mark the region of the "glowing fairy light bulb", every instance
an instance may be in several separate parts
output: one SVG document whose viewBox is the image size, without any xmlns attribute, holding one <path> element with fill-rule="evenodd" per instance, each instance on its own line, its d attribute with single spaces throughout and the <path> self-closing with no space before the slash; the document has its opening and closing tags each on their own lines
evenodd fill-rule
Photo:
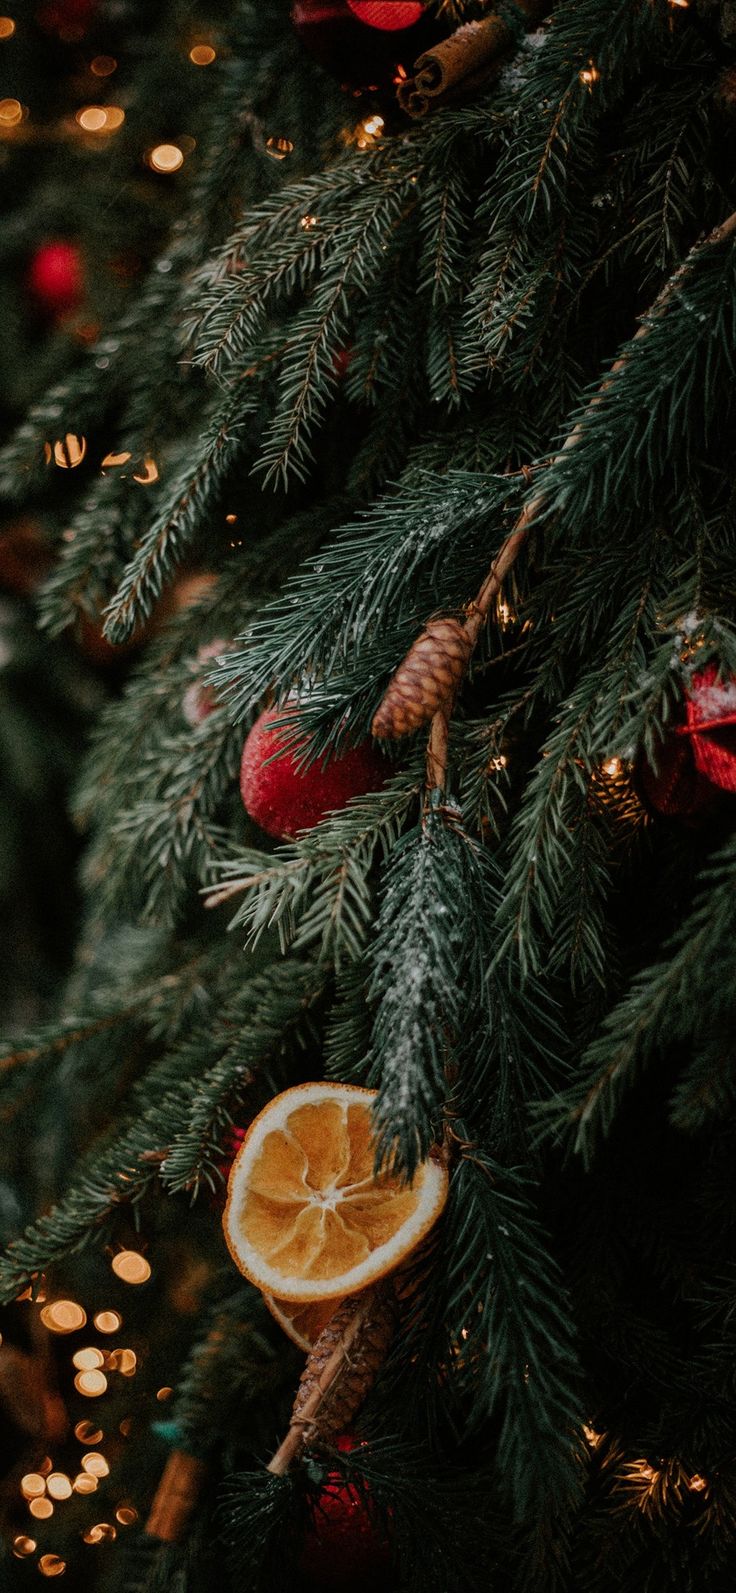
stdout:
<svg viewBox="0 0 736 1593">
<path fill-rule="evenodd" d="M 113 1258 L 111 1263 L 113 1272 L 123 1281 L 132 1285 L 139 1285 L 144 1283 L 151 1277 L 151 1268 L 145 1257 L 138 1252 L 130 1250 L 124 1250 L 117 1253 Z"/>
<path fill-rule="evenodd" d="M 178 145 L 167 143 L 162 143 L 151 150 L 148 156 L 148 163 L 153 170 L 162 174 L 171 174 L 180 169 L 184 161 L 184 154 Z"/>
</svg>

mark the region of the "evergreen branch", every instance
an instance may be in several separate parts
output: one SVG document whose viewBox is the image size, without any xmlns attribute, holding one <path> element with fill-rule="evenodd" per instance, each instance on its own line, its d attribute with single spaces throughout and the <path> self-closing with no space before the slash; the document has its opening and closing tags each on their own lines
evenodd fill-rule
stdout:
<svg viewBox="0 0 736 1593">
<path fill-rule="evenodd" d="M 628 990 L 606 1018 L 601 1033 L 585 1051 L 581 1074 L 574 1086 L 539 1109 L 554 1134 L 572 1131 L 575 1148 L 589 1164 L 598 1140 L 610 1130 L 625 1093 L 632 1088 L 643 1068 L 658 1055 L 696 1034 L 707 1037 L 731 1010 L 732 997 L 726 969 L 736 923 L 736 897 L 734 893 L 734 869 L 736 865 L 736 842 L 730 841 L 703 873 L 701 891 L 690 914 L 665 949 L 670 955 L 637 974 Z"/>
<path fill-rule="evenodd" d="M 125 641 L 139 621 L 148 617 L 165 581 L 169 579 L 205 518 L 211 511 L 242 441 L 241 426 L 249 404 L 237 386 L 217 411 L 205 433 L 196 464 L 189 460 L 177 473 L 159 512 L 127 567 L 117 592 L 108 607 L 105 634 L 114 642 Z"/>
<path fill-rule="evenodd" d="M 458 1374 L 471 1397 L 471 1425 L 480 1424 L 494 1410 L 499 1417 L 497 1465 L 520 1516 L 570 1506 L 582 1482 L 578 1435 L 581 1427 L 580 1376 L 565 1291 L 530 1201 L 529 1185 L 519 1170 L 504 1167 L 483 1149 L 465 1148 L 452 1179 L 452 1191 L 442 1243 L 448 1266 L 446 1318 L 450 1338 L 459 1348 Z"/>
<path fill-rule="evenodd" d="M 247 926 L 249 945 L 255 945 L 266 931 L 277 927 L 283 951 L 292 943 L 297 951 L 316 946 L 320 958 L 355 959 L 363 949 L 373 913 L 371 869 L 376 852 L 387 856 L 417 790 L 396 779 L 379 793 L 351 799 L 344 810 L 322 821 L 298 840 L 277 849 L 275 860 L 260 852 L 245 853 L 218 867 L 223 883 L 209 892 L 208 905 L 215 906 L 241 892 L 247 893 L 229 927 Z"/>
<path fill-rule="evenodd" d="M 312 965 L 293 961 L 272 965 L 265 974 L 249 979 L 227 1008 L 224 1017 L 214 1025 L 220 1053 L 216 1062 L 183 1089 L 177 1119 L 172 1121 L 169 1150 L 160 1172 L 164 1183 L 173 1190 L 197 1189 L 202 1179 L 214 1184 L 218 1158 L 222 1159 L 222 1141 L 232 1121 L 232 1112 L 239 1110 L 257 1078 L 277 1067 L 283 1056 L 304 1048 L 313 1037 L 312 1010 L 325 989 L 325 974 Z"/>
<path fill-rule="evenodd" d="M 470 978 L 476 944 L 475 925 L 484 908 L 484 882 L 479 851 L 459 827 L 456 816 L 431 807 L 419 828 L 404 836 L 391 854 L 371 959 L 374 968 L 368 997 L 376 1003 L 372 1045 L 371 1081 L 380 1087 L 373 1110 L 378 1162 L 412 1177 L 437 1135 L 439 1112 L 448 1094 L 447 1076 L 456 1035 L 464 1023 L 477 990 Z"/>
</svg>

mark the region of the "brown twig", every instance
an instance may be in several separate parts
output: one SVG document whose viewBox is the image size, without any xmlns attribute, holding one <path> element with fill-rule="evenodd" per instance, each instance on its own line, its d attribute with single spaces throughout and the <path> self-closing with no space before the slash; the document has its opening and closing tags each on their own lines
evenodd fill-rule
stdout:
<svg viewBox="0 0 736 1593">
<path fill-rule="evenodd" d="M 546 494 L 541 490 L 526 504 L 494 560 L 476 598 L 467 608 L 466 631 L 472 640 L 467 665 L 491 610 L 491 606 L 546 503 Z M 643 339 L 651 328 L 652 320 L 659 317 L 703 250 L 717 245 L 736 234 L 736 210 L 703 239 L 695 244 L 681 264 L 663 286 L 633 337 L 632 343 Z M 427 793 L 443 790 L 446 782 L 449 723 L 455 696 L 439 708 L 432 719 L 427 752 Z M 579 441 L 590 413 L 601 403 L 617 375 L 628 364 L 628 351 L 614 361 L 608 374 L 551 462 L 550 469 Z"/>
</svg>

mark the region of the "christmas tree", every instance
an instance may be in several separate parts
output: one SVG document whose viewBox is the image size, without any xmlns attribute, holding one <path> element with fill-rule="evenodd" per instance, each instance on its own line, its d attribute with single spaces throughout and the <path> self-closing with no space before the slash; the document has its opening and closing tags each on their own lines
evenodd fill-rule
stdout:
<svg viewBox="0 0 736 1593">
<path fill-rule="evenodd" d="M 54 560 L 37 597 L 43 634 L 65 638 L 86 624 L 118 663 L 75 786 L 83 907 L 74 967 L 56 1015 L 1 1049 L 6 1185 L 26 1211 L 0 1257 L 16 1408 L 34 1406 L 3 1489 L 8 1587 L 36 1586 L 37 1572 L 105 1593 L 385 1589 L 398 1593 L 692 1593 L 733 1588 L 736 1559 L 733 979 L 736 759 L 734 348 L 736 340 L 736 24 L 729 0 L 225 0 L 195 29 L 189 6 L 38 4 L 30 21 L 0 18 L 0 51 L 22 50 L 32 84 L 44 31 L 79 64 L 126 57 L 126 89 L 79 97 L 75 137 L 113 141 L 93 188 L 92 219 L 40 232 L 25 295 L 54 297 L 125 249 L 137 255 L 121 304 L 102 286 L 92 335 L 51 341 L 51 387 L 12 400 L 29 406 L 0 453 L 0 490 L 8 513 L 42 517 Z M 35 153 L 38 186 L 17 203 L 19 225 L 58 197 L 57 144 Z M 0 106 L 12 160 L 26 101 L 11 80 Z"/>
</svg>

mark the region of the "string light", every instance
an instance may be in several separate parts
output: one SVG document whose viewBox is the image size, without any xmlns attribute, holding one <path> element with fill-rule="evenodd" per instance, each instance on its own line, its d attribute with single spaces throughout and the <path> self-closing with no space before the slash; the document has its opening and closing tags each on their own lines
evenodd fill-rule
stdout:
<svg viewBox="0 0 736 1593">
<path fill-rule="evenodd" d="M 87 1419 L 77 1423 L 74 1430 L 75 1436 L 80 1443 L 87 1445 L 100 1443 L 104 1436 L 103 1430 L 94 1423 Z"/>
<path fill-rule="evenodd" d="M 109 1464 L 103 1455 L 98 1452 L 91 1452 L 83 1456 L 81 1463 L 82 1468 L 85 1473 L 96 1478 L 106 1477 L 109 1473 Z"/>
<path fill-rule="evenodd" d="M 83 1542 L 87 1544 L 96 1544 L 106 1539 L 111 1540 L 116 1538 L 117 1534 L 115 1527 L 111 1523 L 105 1522 L 101 1522 L 91 1527 L 83 1536 Z"/>
<path fill-rule="evenodd" d="M 193 46 L 189 53 L 189 58 L 192 63 L 198 66 L 206 66 L 212 63 L 216 58 L 216 51 L 211 45 L 205 44 L 198 44 Z"/>
<path fill-rule="evenodd" d="M 695 1474 L 688 1479 L 688 1487 L 691 1491 L 698 1492 L 702 1492 L 706 1490 L 708 1485 L 706 1480 L 701 1474 Z"/>
<path fill-rule="evenodd" d="M 352 136 L 352 140 L 358 149 L 364 149 L 371 148 L 382 135 L 384 127 L 384 120 L 379 114 L 373 114 L 363 119 L 356 128 Z"/>
<path fill-rule="evenodd" d="M 46 1484 L 43 1476 L 38 1473 L 33 1472 L 27 1474 L 22 1477 L 20 1485 L 21 1492 L 26 1499 L 30 1499 L 44 1495 L 46 1490 Z"/>
<path fill-rule="evenodd" d="M 54 1514 L 54 1506 L 50 1499 L 43 1497 L 32 1499 L 29 1504 L 29 1510 L 32 1516 L 36 1519 L 48 1519 Z"/>
<path fill-rule="evenodd" d="M 0 127 L 7 127 L 14 126 L 23 120 L 24 112 L 21 102 L 14 97 L 0 99 Z"/>
<path fill-rule="evenodd" d="M 104 1310 L 96 1314 L 93 1319 L 94 1325 L 99 1332 L 109 1335 L 118 1331 L 122 1325 L 122 1317 L 118 1312 L 110 1310 Z"/>
<path fill-rule="evenodd" d="M 79 1472 L 75 1478 L 73 1484 L 73 1489 L 77 1494 L 84 1495 L 90 1495 L 95 1492 L 98 1486 L 97 1478 L 85 1472 Z"/>
<path fill-rule="evenodd" d="M 88 1347 L 76 1351 L 72 1358 L 73 1366 L 81 1371 L 98 1369 L 104 1365 L 104 1355 L 97 1347 Z"/>
<path fill-rule="evenodd" d="M 137 1368 L 137 1358 L 135 1352 L 130 1349 L 119 1349 L 112 1352 L 108 1359 L 108 1367 L 124 1376 L 133 1376 Z"/>
<path fill-rule="evenodd" d="M 130 1250 L 124 1250 L 117 1253 L 113 1258 L 111 1263 L 113 1272 L 123 1281 L 132 1285 L 139 1285 L 144 1283 L 151 1277 L 151 1268 L 145 1257 L 138 1252 Z"/>
<path fill-rule="evenodd" d="M 52 445 L 47 442 L 44 446 L 44 456 L 47 463 L 54 462 L 59 468 L 68 469 L 77 468 L 85 458 L 87 450 L 86 438 L 68 432 L 63 439 L 58 439 Z"/>
<path fill-rule="evenodd" d="M 76 120 L 79 126 L 85 131 L 94 133 L 115 131 L 124 122 L 125 114 L 121 107 L 113 106 L 104 107 L 92 105 L 84 108 L 76 113 Z"/>
<path fill-rule="evenodd" d="M 61 1558 L 54 1554 L 48 1553 L 41 1556 L 38 1562 L 38 1567 L 41 1574 L 47 1577 L 56 1577 L 64 1574 L 66 1570 L 66 1562 Z"/>
<path fill-rule="evenodd" d="M 86 1397 L 98 1397 L 105 1393 L 107 1386 L 107 1378 L 103 1372 L 96 1370 L 90 1370 L 77 1373 L 74 1381 L 74 1385 L 78 1392 Z"/>
<path fill-rule="evenodd" d="M 281 161 L 287 158 L 288 155 L 293 152 L 294 146 L 292 141 L 287 138 L 270 136 L 266 141 L 266 151 L 274 160 Z"/>
<path fill-rule="evenodd" d="M 147 156 L 148 163 L 153 170 L 162 174 L 171 174 L 180 169 L 184 161 L 184 154 L 179 146 L 171 143 L 163 143 L 154 147 Z"/>
<path fill-rule="evenodd" d="M 68 1499 L 72 1493 L 72 1484 L 70 1478 L 65 1474 L 61 1472 L 52 1472 L 47 1481 L 47 1488 L 49 1496 L 53 1499 L 57 1501 Z"/>
<path fill-rule="evenodd" d="M 579 81 L 589 88 L 600 79 L 600 73 L 591 59 L 586 69 L 585 67 L 579 74 Z"/>
<path fill-rule="evenodd" d="M 583 1433 L 587 1443 L 592 1449 L 596 1449 L 601 1443 L 603 1438 L 603 1434 L 597 1431 L 591 1426 L 587 1424 L 583 1424 Z"/>
<path fill-rule="evenodd" d="M 133 473 L 133 480 L 144 485 L 152 484 L 159 479 L 159 472 L 155 460 L 151 457 L 146 457 L 139 471 Z"/>
<path fill-rule="evenodd" d="M 13 19 L 8 16 L 0 16 L 0 40 L 10 38 L 15 32 L 16 25 Z"/>
<path fill-rule="evenodd" d="M 40 1317 L 43 1324 L 49 1331 L 59 1334 L 68 1334 L 78 1330 L 85 1325 L 87 1319 L 85 1310 L 76 1302 L 66 1299 L 59 1299 L 45 1306 L 40 1313 Z"/>
<path fill-rule="evenodd" d="M 118 63 L 116 59 L 109 55 L 98 55 L 90 62 L 90 69 L 95 76 L 104 78 L 109 76 L 116 71 Z"/>
<path fill-rule="evenodd" d="M 36 1540 L 31 1537 L 22 1534 L 15 1537 L 13 1541 L 13 1552 L 16 1558 L 25 1558 L 34 1553 L 37 1546 Z"/>
<path fill-rule="evenodd" d="M 620 775 L 623 767 L 622 760 L 617 757 L 612 757 L 602 763 L 602 771 L 610 778 L 615 778 Z"/>
<path fill-rule="evenodd" d="M 307 213 L 300 218 L 300 225 L 303 230 L 309 230 L 316 225 L 317 219 L 314 215 Z"/>
</svg>

